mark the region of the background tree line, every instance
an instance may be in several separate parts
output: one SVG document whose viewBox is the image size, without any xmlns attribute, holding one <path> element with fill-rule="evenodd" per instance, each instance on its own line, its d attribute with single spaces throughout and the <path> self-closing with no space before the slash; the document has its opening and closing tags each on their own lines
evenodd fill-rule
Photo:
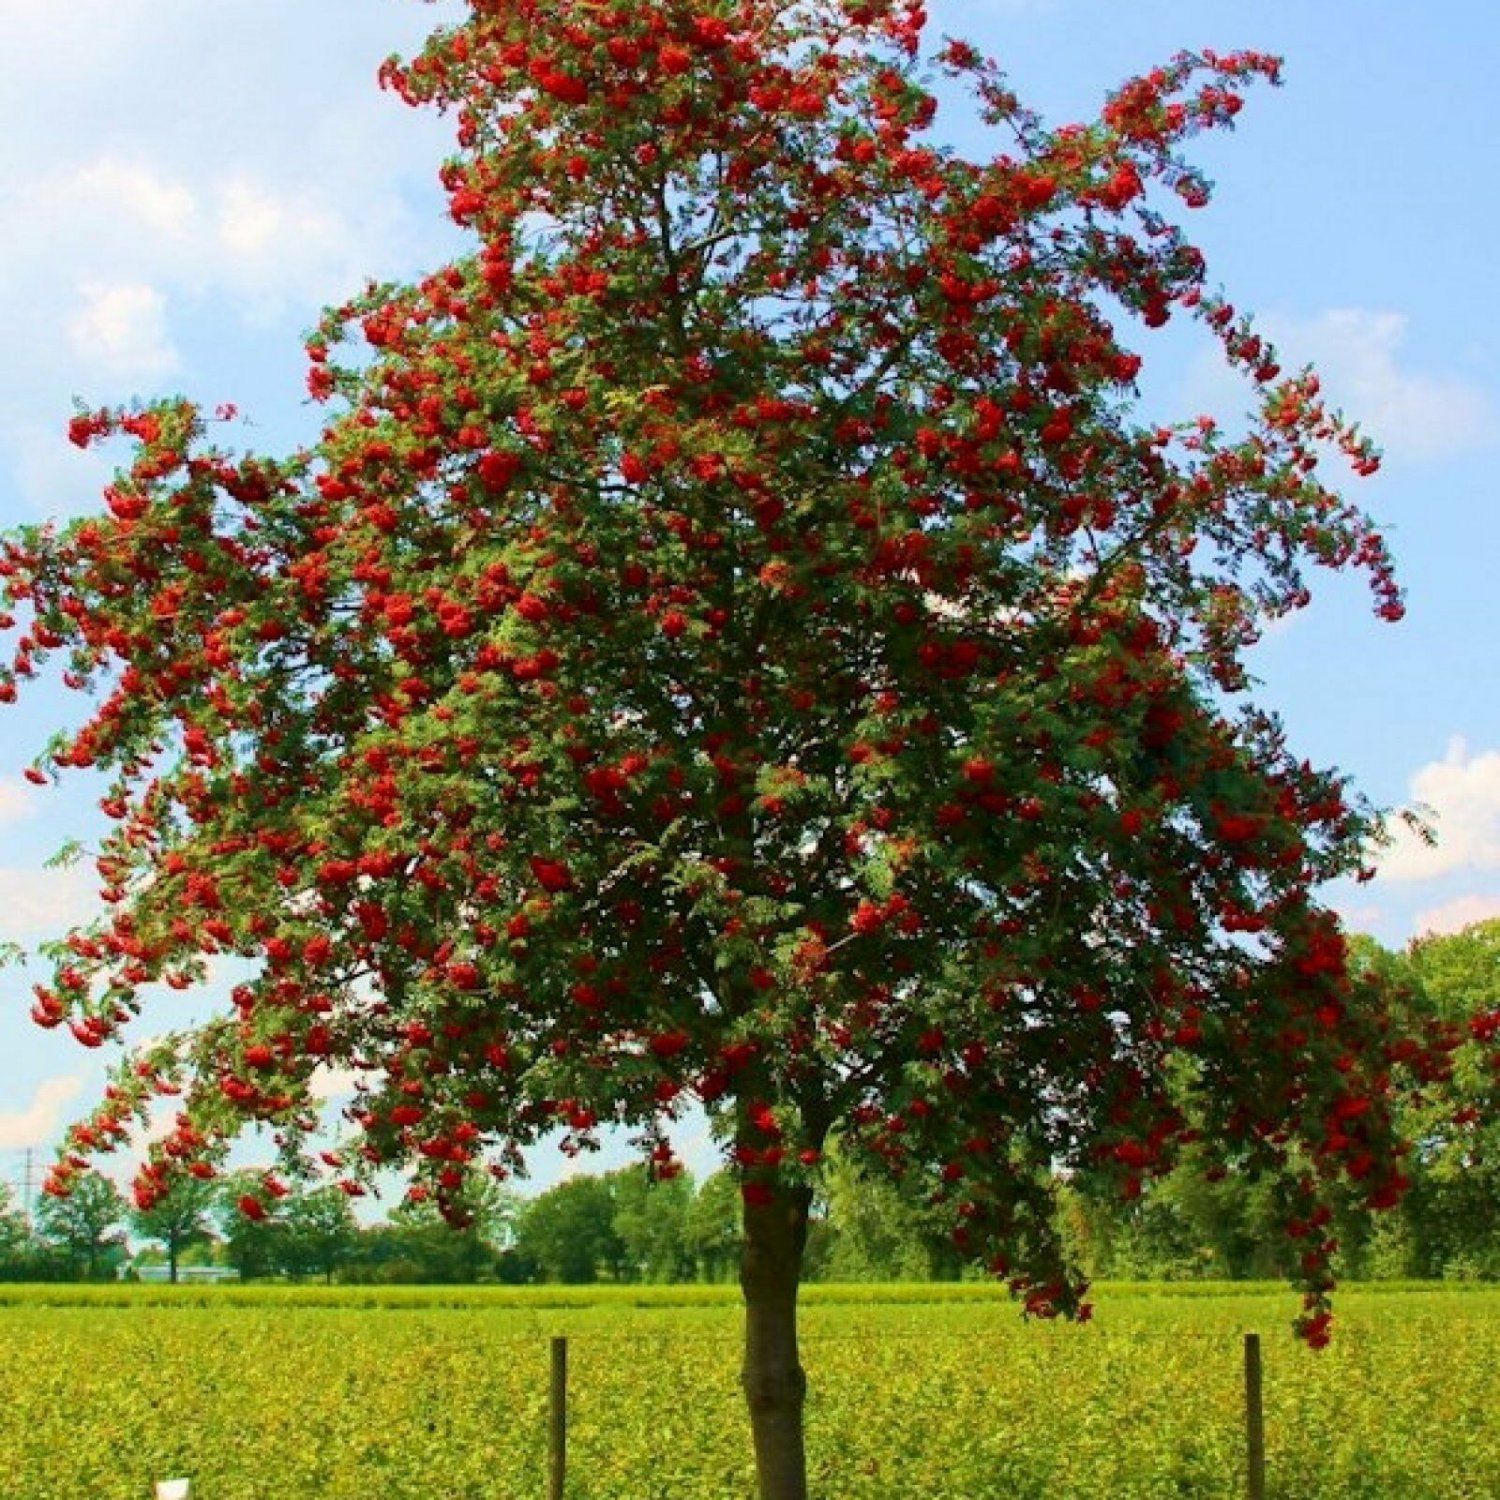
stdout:
<svg viewBox="0 0 1500 1500">
<path fill-rule="evenodd" d="M 473 1222 L 455 1230 L 429 1202 L 405 1202 L 376 1223 L 360 1223 L 347 1196 L 335 1186 L 292 1187 L 264 1219 L 247 1218 L 236 1206 L 252 1174 L 232 1175 L 212 1184 L 186 1179 L 148 1210 L 132 1209 L 112 1181 L 96 1174 L 80 1178 L 69 1198 L 43 1198 L 32 1224 L 0 1188 L 0 1280 L 112 1279 L 132 1267 L 161 1265 L 174 1281 L 183 1266 L 220 1265 L 247 1279 L 454 1283 L 484 1281 L 530 1283 L 729 1281 L 737 1273 L 740 1229 L 738 1177 L 726 1169 L 697 1182 L 688 1174 L 653 1183 L 642 1166 L 632 1165 L 601 1175 L 578 1174 L 530 1198 L 497 1183 L 468 1204 Z M 885 1187 L 859 1181 L 837 1158 L 830 1166 L 828 1200 L 815 1228 L 813 1262 L 819 1274 L 847 1279 L 907 1279 L 956 1274 L 957 1261 L 925 1223 L 921 1211 Z"/>
<path fill-rule="evenodd" d="M 132 1209 L 107 1177 L 86 1175 L 67 1198 L 43 1197 L 32 1223 L 0 1186 L 0 1280 L 114 1278 L 131 1262 L 130 1242 L 142 1248 L 133 1263 L 162 1263 L 173 1280 L 182 1264 L 221 1264 L 245 1277 L 356 1282 L 541 1283 L 728 1281 L 737 1273 L 740 1226 L 738 1178 L 730 1170 L 653 1182 L 638 1164 L 607 1173 L 576 1175 L 530 1198 L 496 1182 L 470 1203 L 470 1227 L 453 1230 L 429 1202 L 403 1203 L 380 1222 L 364 1224 L 336 1185 L 293 1187 L 264 1220 L 246 1218 L 236 1205 L 249 1179 L 185 1180 L 149 1210 Z M 1457 1041 L 1451 1078 L 1405 1101 L 1410 1189 L 1395 1212 L 1373 1215 L 1351 1202 L 1335 1219 L 1345 1277 L 1500 1277 L 1500 1085 L 1477 1043 L 1500 1027 L 1500 919 L 1391 951 L 1366 938 L 1354 939 L 1359 963 L 1381 968 L 1399 1002 L 1452 1026 Z M 1191 1147 L 1171 1172 L 1148 1181 L 1134 1200 L 1103 1194 L 1083 1176 L 1056 1182 L 1074 1251 L 1091 1276 L 1118 1279 L 1236 1279 L 1285 1277 L 1300 1250 L 1281 1229 L 1272 1185 L 1244 1174 L 1215 1172 Z M 806 1262 L 810 1279 L 890 1281 L 957 1278 L 962 1264 L 915 1193 L 861 1175 L 835 1148 L 829 1154 Z"/>
</svg>

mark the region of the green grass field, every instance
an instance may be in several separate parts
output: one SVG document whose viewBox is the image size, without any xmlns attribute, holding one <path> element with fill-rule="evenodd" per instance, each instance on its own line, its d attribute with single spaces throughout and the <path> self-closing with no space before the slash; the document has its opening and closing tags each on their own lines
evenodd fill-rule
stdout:
<svg viewBox="0 0 1500 1500">
<path fill-rule="evenodd" d="M 5 1357 L 0 1379 L 0 1500 L 149 1500 L 153 1480 L 188 1475 L 200 1500 L 542 1500 L 550 1335 L 570 1336 L 570 1500 L 746 1500 L 753 1494 L 747 1429 L 737 1385 L 739 1312 L 731 1288 L 489 1289 L 150 1288 L 0 1288 Z M 1277 1500 L 1493 1500 L 1500 1491 L 1500 1292 L 1446 1288 L 1352 1289 L 1341 1294 L 1334 1347 L 1318 1355 L 1296 1345 L 1286 1330 L 1296 1299 L 1283 1287 L 1100 1287 L 1096 1322 L 1083 1327 L 1025 1324 L 1009 1301 L 987 1288 L 809 1288 L 803 1316 L 810 1460 L 817 1500 L 1236 1500 L 1243 1495 L 1242 1334 L 1258 1330 L 1264 1344 L 1270 1493 Z"/>
</svg>

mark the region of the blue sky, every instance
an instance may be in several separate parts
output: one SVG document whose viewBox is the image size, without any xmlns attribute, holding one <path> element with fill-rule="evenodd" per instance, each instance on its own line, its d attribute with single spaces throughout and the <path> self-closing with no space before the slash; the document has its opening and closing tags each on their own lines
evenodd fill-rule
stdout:
<svg viewBox="0 0 1500 1500">
<path fill-rule="evenodd" d="M 1385 451 L 1383 472 L 1354 491 L 1386 528 L 1409 596 L 1405 623 L 1378 623 L 1359 585 L 1320 577 L 1313 606 L 1257 648 L 1260 698 L 1285 716 L 1293 744 L 1316 762 L 1341 766 L 1380 804 L 1429 806 L 1443 838 L 1436 852 L 1400 838 L 1371 885 L 1330 893 L 1351 924 L 1391 944 L 1500 913 L 1499 519 L 1490 474 L 1500 446 L 1500 328 L 1491 270 L 1499 231 L 1491 61 L 1500 54 L 1500 11 L 1477 0 L 1260 0 L 931 0 L 933 31 L 963 34 L 1000 59 L 1022 97 L 1056 123 L 1092 116 L 1108 88 L 1185 48 L 1256 48 L 1286 57 L 1286 88 L 1256 92 L 1232 135 L 1201 140 L 1192 153 L 1218 185 L 1214 204 L 1189 221 L 1217 279 L 1280 345 L 1284 366 L 1314 360 L 1335 403 L 1360 420 Z M 434 172 L 449 143 L 444 124 L 376 91 L 375 67 L 455 9 L 401 0 L 4 0 L 7 41 L 0 65 L 0 328 L 0 525 L 93 508 L 108 469 L 64 440 L 74 395 L 96 404 L 173 391 L 241 407 L 246 444 L 281 449 L 312 434 L 302 392 L 301 332 L 367 277 L 405 276 L 441 262 L 459 242 L 444 220 Z M 90 909 L 86 875 L 42 867 L 60 841 L 91 826 L 90 788 L 31 789 L 19 773 L 70 706 L 42 693 L 0 716 L 0 938 L 32 943 Z M 28 1022 L 29 983 L 15 971 L 0 975 L 0 1180 L 16 1181 L 25 1149 L 44 1154 L 100 1087 L 98 1057 Z M 1182 340 L 1140 348 L 1161 363 L 1149 389 L 1163 416 L 1232 408 L 1239 392 Z M 182 1020 L 181 999 L 169 996 L 145 1026 L 160 1031 Z M 982 138 L 958 116 L 942 132 L 977 152 Z"/>
</svg>

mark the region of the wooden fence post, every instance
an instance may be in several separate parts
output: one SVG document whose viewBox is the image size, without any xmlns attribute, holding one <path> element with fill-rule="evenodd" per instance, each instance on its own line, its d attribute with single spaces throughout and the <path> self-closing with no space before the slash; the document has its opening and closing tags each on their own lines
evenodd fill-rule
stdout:
<svg viewBox="0 0 1500 1500">
<path fill-rule="evenodd" d="M 1247 1463 L 1247 1492 L 1250 1500 L 1266 1500 L 1265 1442 L 1263 1404 L 1263 1383 L 1260 1341 L 1256 1333 L 1245 1334 L 1244 1350 Z"/>
<path fill-rule="evenodd" d="M 551 1368 L 548 1447 L 549 1451 L 549 1473 L 548 1500 L 564 1500 L 566 1463 L 567 1407 L 567 1337 L 553 1337 L 551 1341 Z"/>
</svg>

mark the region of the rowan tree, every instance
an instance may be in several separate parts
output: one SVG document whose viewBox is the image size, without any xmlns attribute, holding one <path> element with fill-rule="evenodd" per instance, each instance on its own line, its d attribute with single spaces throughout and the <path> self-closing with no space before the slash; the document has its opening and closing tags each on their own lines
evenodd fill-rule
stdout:
<svg viewBox="0 0 1500 1500">
<path fill-rule="evenodd" d="M 1178 153 L 1195 132 L 1229 125 L 1249 84 L 1278 75 L 1266 55 L 1185 55 L 1121 88 L 1093 124 L 1047 129 L 969 45 L 945 42 L 925 56 L 918 0 L 471 0 L 466 18 L 381 74 L 388 89 L 452 115 L 459 147 L 441 177 L 473 251 L 412 284 L 375 286 L 326 316 L 308 343 L 311 393 L 328 409 L 318 440 L 288 457 L 223 452 L 191 402 L 78 414 L 75 440 L 134 439 L 101 515 L 10 539 L 3 571 L 22 632 L 10 679 L 31 677 L 50 653 L 97 706 L 31 773 L 90 766 L 108 775 L 103 922 L 67 937 L 35 1013 L 95 1046 L 115 1036 L 156 982 L 189 987 L 223 954 L 252 966 L 222 1018 L 154 1044 L 124 1069 L 101 1113 L 72 1133 L 55 1191 L 159 1093 L 184 1090 L 176 1129 L 155 1147 L 138 1188 L 149 1199 L 188 1161 L 215 1163 L 245 1121 L 265 1122 L 294 1153 L 315 1124 L 310 1083 L 335 1065 L 364 1077 L 336 1169 L 352 1194 L 375 1168 L 413 1165 L 417 1192 L 458 1207 L 470 1173 L 512 1170 L 545 1131 L 585 1149 L 604 1126 L 631 1126 L 658 1176 L 673 1173 L 672 1125 L 695 1103 L 719 1120 L 742 1190 L 747 1395 L 763 1496 L 805 1494 L 795 1307 L 810 1195 L 830 1130 L 864 1170 L 918 1175 L 965 1255 L 1010 1281 L 1032 1313 L 1081 1313 L 1083 1290 L 1059 1253 L 1051 1187 L 1062 1168 L 1111 1175 L 1126 1194 L 1168 1166 L 1187 1132 L 1279 1181 L 1284 1222 L 1303 1247 L 1307 1336 L 1327 1337 L 1327 1183 L 1344 1176 L 1385 1204 L 1403 1188 L 1389 1102 L 1393 1066 L 1418 1051 L 1393 1033 L 1376 990 L 1353 978 L 1319 883 L 1356 870 L 1373 820 L 1336 773 L 1310 767 L 1248 696 L 1243 654 L 1262 626 L 1305 603 L 1311 566 L 1363 568 L 1385 617 L 1402 610 L 1378 534 L 1323 478 L 1329 448 L 1371 472 L 1372 450 L 1218 293 L 1179 221 L 1209 190 Z M 1162 423 L 1136 409 L 1137 347 L 1170 318 L 1196 321 L 1246 379 L 1245 424 Z M 930 67 L 972 90 L 996 149 L 972 160 L 938 142 Z"/>
</svg>

